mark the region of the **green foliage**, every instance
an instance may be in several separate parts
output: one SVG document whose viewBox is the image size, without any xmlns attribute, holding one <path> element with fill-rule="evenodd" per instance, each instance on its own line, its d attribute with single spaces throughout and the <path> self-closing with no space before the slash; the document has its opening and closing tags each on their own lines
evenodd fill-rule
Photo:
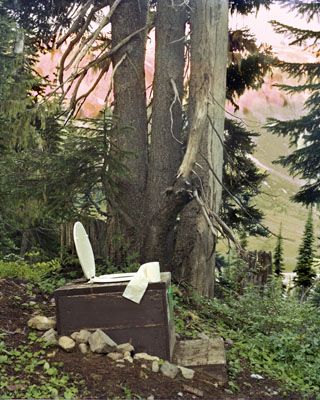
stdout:
<svg viewBox="0 0 320 400">
<path fill-rule="evenodd" d="M 272 0 L 229 0 L 229 5 L 231 12 L 232 13 L 236 11 L 237 12 L 244 15 L 252 12 L 255 11 L 257 12 L 262 5 L 268 9 L 269 9 L 269 5 L 272 4 Z"/>
<path fill-rule="evenodd" d="M 259 194 L 261 183 L 266 179 L 267 173 L 261 173 L 256 165 L 248 156 L 248 154 L 253 154 L 255 146 L 253 139 L 257 134 L 252 133 L 243 128 L 240 124 L 229 119 L 225 119 L 225 146 L 223 172 L 223 177 L 224 189 L 222 195 L 223 200 L 221 214 L 224 220 L 230 228 L 240 233 L 244 231 L 251 235 L 267 235 L 266 230 L 260 225 L 263 217 L 262 211 L 252 204 L 255 196 Z M 230 196 L 230 192 L 236 199 Z"/>
<path fill-rule="evenodd" d="M 295 286 L 299 287 L 304 290 L 311 286 L 313 280 L 316 275 L 313 270 L 314 258 L 314 249 L 313 245 L 314 241 L 313 222 L 312 208 L 310 208 L 307 220 L 305 226 L 304 232 L 301 244 L 299 247 L 299 252 L 296 267 L 294 271 L 297 274 L 294 280 Z"/>
<path fill-rule="evenodd" d="M 231 290 L 225 292 L 225 296 L 222 301 L 217 298 L 207 299 L 198 296 L 190 287 L 175 289 L 175 304 L 177 331 L 185 335 L 195 337 L 198 330 L 208 333 L 212 336 L 219 335 L 225 338 L 230 338 L 234 341 L 234 345 L 227 353 L 229 377 L 233 380 L 242 369 L 245 360 L 249 365 L 252 372 L 278 380 L 284 389 L 296 391 L 309 398 L 318 398 L 320 390 L 320 315 L 314 307 L 308 302 L 301 303 L 298 299 L 292 296 L 284 296 L 281 282 L 277 279 L 270 281 L 264 289 L 251 287 L 246 287 L 242 296 Z M 190 311 L 198 317 L 190 319 L 188 312 Z"/>
<path fill-rule="evenodd" d="M 284 265 L 283 252 L 283 248 L 282 227 L 282 223 L 280 226 L 279 233 L 277 237 L 277 240 L 276 245 L 274 250 L 273 263 L 274 273 L 278 276 L 282 275 L 285 269 Z"/>
<path fill-rule="evenodd" d="M 290 143 L 293 149 L 292 153 L 287 156 L 282 156 L 275 162 L 288 168 L 291 175 L 295 176 L 299 175 L 306 182 L 293 197 L 294 201 L 308 205 L 320 203 L 320 182 L 319 178 L 320 164 L 320 156 L 319 122 L 320 116 L 319 106 L 320 92 L 320 62 L 300 63 L 290 63 L 281 61 L 277 64 L 283 71 L 299 80 L 299 84 L 294 86 L 284 85 L 279 85 L 279 88 L 291 94 L 302 92 L 309 92 L 309 97 L 305 103 L 305 112 L 303 116 L 295 120 L 281 121 L 274 119 L 269 119 L 266 127 L 269 131 L 278 135 L 289 137 Z M 320 53 L 319 45 L 320 37 L 320 32 L 305 29 L 301 29 L 279 23 L 273 20 L 272 22 L 276 32 L 284 34 L 293 39 L 291 44 L 299 45 L 312 50 L 318 57 Z M 284 4 L 294 10 L 298 15 L 307 17 L 308 20 L 319 17 L 320 13 L 320 6 L 319 2 L 311 2 L 295 1 L 293 6 L 292 2 L 285 0 Z"/>
<path fill-rule="evenodd" d="M 63 364 L 58 362 L 53 362 L 46 359 L 46 353 L 44 349 L 35 352 L 32 349 L 33 339 L 31 336 L 26 344 L 21 344 L 15 348 L 11 348 L 7 346 L 4 340 L 0 340 L 0 372 L 1 376 L 0 389 L 0 398 L 34 398 L 38 399 L 47 398 L 55 398 L 72 399 L 78 397 L 79 388 L 83 386 L 83 382 L 77 380 L 76 376 L 64 374 L 61 370 Z M 39 374 L 41 377 L 41 383 L 37 381 Z M 23 372 L 24 379 L 18 376 Z"/>
<path fill-rule="evenodd" d="M 59 258 L 50 261 L 33 263 L 32 260 L 28 261 L 15 257 L 15 261 L 6 261 L 6 259 L 0 260 L 0 277 L 16 278 L 28 280 L 31 283 L 35 284 L 44 292 L 52 294 L 56 288 L 63 285 L 66 281 L 65 277 L 61 273 L 61 266 Z"/>
</svg>

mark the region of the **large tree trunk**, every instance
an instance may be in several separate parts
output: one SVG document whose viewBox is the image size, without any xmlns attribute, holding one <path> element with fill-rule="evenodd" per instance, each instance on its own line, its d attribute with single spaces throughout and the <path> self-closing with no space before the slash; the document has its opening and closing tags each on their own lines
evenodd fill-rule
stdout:
<svg viewBox="0 0 320 400">
<path fill-rule="evenodd" d="M 188 176 L 192 168 L 198 177 L 202 190 L 202 196 L 206 201 L 208 207 L 215 211 L 219 211 L 222 189 L 214 174 L 221 182 L 222 178 L 223 150 L 222 146 L 224 123 L 224 115 L 228 34 L 228 3 L 224 0 L 196 0 L 191 3 L 191 66 L 189 112 L 189 120 L 190 132 L 188 148 L 179 172 L 184 176 Z M 178 233 L 174 259 L 175 271 L 179 278 L 187 281 L 196 287 L 199 293 L 206 296 L 213 296 L 214 288 L 215 239 L 213 236 L 197 204 L 193 201 L 183 210 L 178 228 Z"/>
<path fill-rule="evenodd" d="M 146 224 L 153 223 L 152 219 L 166 200 L 165 190 L 173 184 L 182 156 L 181 132 L 182 128 L 183 75 L 184 71 L 184 43 L 186 12 L 185 6 L 181 5 L 181 0 L 163 0 L 158 3 L 155 24 L 156 44 L 155 63 L 154 92 L 152 107 L 152 124 L 147 188 L 145 200 L 145 218 Z M 166 236 L 164 240 L 166 252 L 160 252 L 165 258 L 161 257 L 157 248 L 161 243 L 157 240 L 142 249 L 142 257 L 144 261 L 151 261 L 155 256 L 159 258 L 163 269 L 167 269 L 166 265 L 171 261 L 173 248 L 173 231 L 167 227 L 172 225 L 172 218 L 168 222 L 163 221 L 164 214 L 162 214 L 162 223 L 158 220 L 157 225 L 165 225 Z"/>
<path fill-rule="evenodd" d="M 112 257 L 120 263 L 125 252 L 134 252 L 139 250 L 135 245 L 136 231 L 142 224 L 143 213 L 141 209 L 146 185 L 147 167 L 147 121 L 144 66 L 145 56 L 146 30 L 133 37 L 129 43 L 116 52 L 113 58 L 114 78 L 114 113 L 119 122 L 119 127 L 122 131 L 118 136 L 115 144 L 122 150 L 133 153 L 126 159 L 126 165 L 129 171 L 129 176 L 120 178 L 117 183 L 119 193 L 112 196 L 113 211 L 116 215 L 112 219 L 108 231 L 109 250 Z M 122 0 L 112 17 L 112 41 L 114 47 L 130 34 L 147 25 L 148 0 Z M 124 131 L 123 127 L 130 127 Z"/>
</svg>

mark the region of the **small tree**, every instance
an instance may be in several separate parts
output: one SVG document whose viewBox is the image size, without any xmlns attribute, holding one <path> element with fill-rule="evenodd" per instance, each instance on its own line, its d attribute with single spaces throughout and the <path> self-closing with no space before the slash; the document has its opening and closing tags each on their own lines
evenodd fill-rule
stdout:
<svg viewBox="0 0 320 400">
<path fill-rule="evenodd" d="M 304 291 L 311 286 L 312 282 L 316 275 L 312 268 L 314 260 L 314 250 L 313 246 L 314 238 L 313 226 L 312 213 L 312 207 L 310 209 L 307 220 L 305 225 L 304 232 L 301 244 L 299 247 L 299 253 L 296 267 L 293 271 L 297 274 L 294 280 L 296 287 L 300 287 Z"/>
<path fill-rule="evenodd" d="M 276 245 L 274 251 L 274 263 L 273 261 L 274 272 L 277 276 L 281 276 L 284 270 L 283 248 L 282 226 L 282 222 L 280 225 L 279 233 L 277 237 L 277 240 Z"/>
</svg>

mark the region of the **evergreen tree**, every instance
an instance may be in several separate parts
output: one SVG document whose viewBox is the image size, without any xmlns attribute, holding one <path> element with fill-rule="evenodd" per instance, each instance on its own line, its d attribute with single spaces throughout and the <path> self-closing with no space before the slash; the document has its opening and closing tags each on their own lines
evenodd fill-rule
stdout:
<svg viewBox="0 0 320 400">
<path fill-rule="evenodd" d="M 254 162 L 247 156 L 254 152 L 255 145 L 252 139 L 259 134 L 250 132 L 244 128 L 241 124 L 230 119 L 226 119 L 225 124 L 225 146 L 223 172 L 223 180 L 224 188 L 222 196 L 223 200 L 221 214 L 224 220 L 230 228 L 241 234 L 245 232 L 249 235 L 259 235 L 266 236 L 267 232 L 261 224 L 263 217 L 263 212 L 256 207 L 253 202 L 254 198 L 259 194 L 261 184 L 267 178 L 267 173 L 261 173 Z"/>
<path fill-rule="evenodd" d="M 285 121 L 281 121 L 274 119 L 270 119 L 267 125 L 267 129 L 271 132 L 280 135 L 289 137 L 290 143 L 294 150 L 289 156 L 281 156 L 276 162 L 289 169 L 290 173 L 295 176 L 298 175 L 306 182 L 295 195 L 293 198 L 294 201 L 306 204 L 315 204 L 320 202 L 320 122 L 320 110 L 319 106 L 320 98 L 320 62 L 302 63 L 290 63 L 281 61 L 278 65 L 285 72 L 293 77 L 303 81 L 295 86 L 279 85 L 280 88 L 290 94 L 307 91 L 311 94 L 305 103 L 306 114 L 297 119 Z M 320 53 L 320 31 L 314 31 L 307 29 L 299 29 L 273 21 L 273 25 L 277 33 L 285 34 L 293 39 L 290 44 L 303 46 L 312 50 L 317 57 Z M 283 0 L 283 2 L 296 11 L 303 17 L 310 21 L 311 19 L 320 17 L 320 1 L 307 2 L 298 0 L 294 1 Z"/>
<path fill-rule="evenodd" d="M 303 235 L 302 241 L 299 247 L 298 254 L 297 265 L 293 272 L 296 272 L 296 276 L 294 280 L 295 286 L 299 287 L 304 290 L 311 286 L 312 282 L 316 275 L 313 269 L 314 255 L 314 246 L 313 248 L 314 238 L 313 224 L 312 213 L 312 208 L 310 208 L 308 216 L 306 222 Z"/>
<path fill-rule="evenodd" d="M 258 133 L 248 131 L 242 124 L 232 119 L 225 118 L 225 135 L 224 150 L 222 207 L 221 212 L 223 218 L 229 227 L 241 235 L 253 236 L 260 235 L 265 236 L 269 233 L 262 227 L 263 212 L 254 205 L 254 198 L 260 193 L 261 183 L 267 178 L 267 173 L 261 173 L 254 162 L 247 156 L 254 153 L 255 146 L 254 139 Z M 229 63 L 227 71 L 227 99 L 233 106 L 235 110 L 239 109 L 237 102 L 246 89 L 259 89 L 264 81 L 264 77 L 271 68 L 273 61 L 271 49 L 265 45 L 257 47 L 255 38 L 248 29 L 229 31 Z M 254 2 L 244 2 L 230 1 L 231 13 L 236 6 L 239 13 L 245 12 L 246 7 L 252 7 Z M 260 5 L 267 6 L 267 2 L 261 2 Z"/>
<path fill-rule="evenodd" d="M 284 270 L 283 248 L 282 226 L 282 224 L 281 223 L 279 233 L 277 237 L 277 240 L 274 252 L 274 262 L 273 260 L 274 273 L 278 276 L 282 275 L 282 274 Z"/>
</svg>

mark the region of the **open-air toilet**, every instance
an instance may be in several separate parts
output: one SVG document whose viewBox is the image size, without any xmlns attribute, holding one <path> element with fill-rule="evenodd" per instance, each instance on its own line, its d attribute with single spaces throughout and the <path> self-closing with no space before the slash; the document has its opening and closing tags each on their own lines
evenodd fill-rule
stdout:
<svg viewBox="0 0 320 400">
<path fill-rule="evenodd" d="M 86 281 L 68 283 L 62 287 L 55 290 L 56 313 L 57 319 L 57 329 L 59 335 L 69 335 L 82 329 L 86 329 L 92 332 L 99 328 L 103 330 L 117 343 L 132 342 L 137 352 L 146 352 L 152 355 L 156 355 L 163 359 L 171 360 L 175 342 L 175 336 L 171 287 L 171 276 L 169 272 L 157 273 L 158 263 L 154 262 L 145 264 L 140 267 L 137 273 L 125 273 L 96 276 L 94 255 L 90 241 L 84 227 L 79 221 L 74 224 L 74 242 L 79 259 Z M 136 301 L 135 295 L 139 295 Z"/>
</svg>

